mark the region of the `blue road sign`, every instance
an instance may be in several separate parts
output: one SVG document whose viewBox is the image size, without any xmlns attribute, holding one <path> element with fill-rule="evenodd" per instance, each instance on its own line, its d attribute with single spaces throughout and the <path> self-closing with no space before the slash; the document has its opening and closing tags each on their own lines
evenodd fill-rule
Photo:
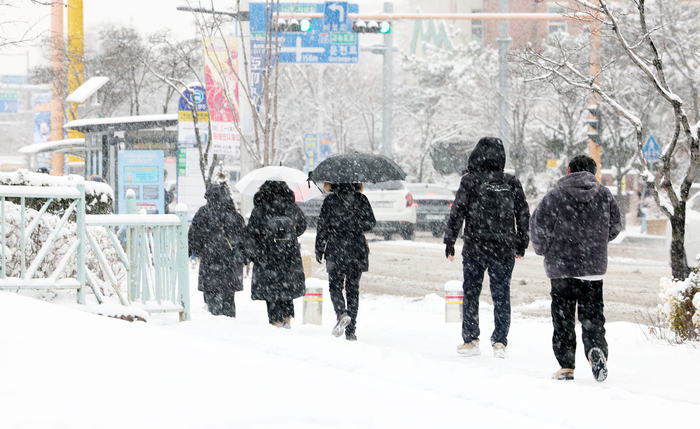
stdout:
<svg viewBox="0 0 700 429">
<path fill-rule="evenodd" d="M 349 21 L 347 16 L 348 12 L 348 2 L 325 2 L 323 23 L 324 27 L 324 31 L 337 32 L 352 32 L 352 23 Z"/>
<path fill-rule="evenodd" d="M 644 159 L 648 162 L 653 162 L 659 160 L 661 156 L 661 149 L 656 141 L 653 136 L 650 136 L 643 148 L 643 153 Z"/>
<path fill-rule="evenodd" d="M 283 40 L 278 62 L 312 64 L 320 63 L 337 64 L 350 64 L 357 63 L 359 59 L 359 48 L 357 35 L 352 30 L 352 22 L 348 17 L 348 13 L 358 13 L 359 9 L 357 4 L 350 4 L 343 2 L 329 2 L 325 4 L 307 3 L 280 3 L 280 11 L 287 13 L 323 13 L 325 17 L 312 19 L 312 30 L 306 33 L 298 32 L 288 32 L 279 35 Z M 267 30 L 265 9 L 265 5 L 261 3 L 250 3 L 249 8 L 250 14 L 251 44 L 256 39 L 264 41 Z M 333 22 L 338 30 L 332 31 Z M 330 21 L 326 23 L 326 14 Z"/>
</svg>

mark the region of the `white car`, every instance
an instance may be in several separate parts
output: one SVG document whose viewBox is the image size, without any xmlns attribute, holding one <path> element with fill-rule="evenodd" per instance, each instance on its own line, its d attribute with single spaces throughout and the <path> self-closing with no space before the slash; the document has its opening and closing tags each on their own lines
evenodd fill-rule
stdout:
<svg viewBox="0 0 700 429">
<path fill-rule="evenodd" d="M 365 183 L 363 192 L 367 197 L 372 207 L 377 222 L 372 232 L 381 235 L 387 240 L 391 238 L 392 234 L 399 233 L 405 240 L 412 240 L 415 234 L 416 222 L 416 209 L 413 203 L 413 198 L 403 181 L 390 181 L 375 184 L 369 183 Z"/>
</svg>

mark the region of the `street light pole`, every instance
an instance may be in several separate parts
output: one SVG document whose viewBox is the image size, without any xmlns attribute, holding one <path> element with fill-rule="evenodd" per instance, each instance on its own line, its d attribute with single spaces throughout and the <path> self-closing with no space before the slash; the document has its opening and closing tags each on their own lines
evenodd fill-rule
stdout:
<svg viewBox="0 0 700 429">
<path fill-rule="evenodd" d="M 392 95 L 393 87 L 393 70 L 392 66 L 393 56 L 393 37 L 391 32 L 384 34 L 383 71 L 383 108 L 382 131 L 382 154 L 388 158 L 392 158 L 392 105 L 393 99 Z M 384 11 L 388 13 L 393 13 L 393 3 L 389 2 L 384 2 Z"/>
<path fill-rule="evenodd" d="M 499 53 L 499 137 L 503 143 L 506 155 L 506 168 L 511 168 L 510 153 L 511 140 L 508 119 L 510 115 L 509 96 L 509 78 L 508 53 L 511 40 L 508 33 L 508 21 L 502 19 L 499 23 L 499 34 L 497 41 Z M 499 8 L 499 12 L 503 14 L 508 14 L 508 0 L 500 0 Z"/>
</svg>

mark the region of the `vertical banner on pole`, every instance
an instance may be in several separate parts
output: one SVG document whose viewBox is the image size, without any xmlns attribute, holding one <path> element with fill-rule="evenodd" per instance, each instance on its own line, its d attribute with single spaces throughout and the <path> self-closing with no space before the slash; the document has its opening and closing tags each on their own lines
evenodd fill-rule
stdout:
<svg viewBox="0 0 700 429">
<path fill-rule="evenodd" d="M 206 189 L 199 162 L 199 147 L 195 132 L 194 116 L 190 107 L 188 101 L 196 103 L 197 117 L 197 128 L 204 151 L 208 145 L 209 125 L 209 117 L 206 94 L 204 88 L 198 84 L 191 84 L 183 94 L 187 99 L 181 97 L 178 104 L 179 111 L 178 134 L 178 157 L 177 184 L 178 190 L 177 201 L 187 205 L 188 210 L 187 214 L 188 220 L 192 219 L 197 210 L 206 203 L 204 196 Z M 208 165 L 211 165 L 213 153 L 209 152 Z"/>
<path fill-rule="evenodd" d="M 207 92 L 207 100 L 212 128 L 212 152 L 216 154 L 240 156 L 240 136 L 234 124 L 239 122 L 238 51 L 238 40 L 208 40 L 203 42 L 204 52 L 205 77 Z"/>
<path fill-rule="evenodd" d="M 43 143 L 52 140 L 51 123 L 51 93 L 43 93 L 34 95 L 34 144 Z M 36 158 L 38 166 L 51 169 L 51 155 L 46 153 L 42 154 L 38 154 Z"/>
<path fill-rule="evenodd" d="M 306 157 L 305 172 L 307 173 L 310 171 L 314 170 L 318 163 L 317 159 L 318 155 L 318 142 L 317 135 L 313 133 L 306 133 L 304 137 L 305 159 Z"/>
<path fill-rule="evenodd" d="M 316 166 L 321 162 L 332 155 L 332 140 L 331 133 L 321 133 L 320 141 L 318 148 L 318 156 Z"/>
</svg>

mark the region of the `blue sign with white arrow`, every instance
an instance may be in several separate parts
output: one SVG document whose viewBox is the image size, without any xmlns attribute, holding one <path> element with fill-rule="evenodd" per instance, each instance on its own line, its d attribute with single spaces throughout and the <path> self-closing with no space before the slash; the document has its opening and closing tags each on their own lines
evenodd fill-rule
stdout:
<svg viewBox="0 0 700 429">
<path fill-rule="evenodd" d="M 323 13 L 325 18 L 315 18 L 311 20 L 313 30 L 306 32 L 280 32 L 279 37 L 283 40 L 279 55 L 279 62 L 290 63 L 315 64 L 319 63 L 336 64 L 353 64 L 359 61 L 359 48 L 357 34 L 352 31 L 352 20 L 348 18 L 348 13 L 358 13 L 359 9 L 357 4 L 349 4 L 345 2 L 326 2 L 325 4 L 307 3 L 280 3 L 280 12 L 289 13 L 299 13 L 298 20 L 303 19 L 303 13 Z M 251 39 L 264 39 L 268 30 L 264 3 L 249 3 Z"/>
<path fill-rule="evenodd" d="M 652 162 L 660 160 L 661 156 L 661 150 L 658 144 L 653 136 L 650 136 L 643 148 L 643 155 L 646 162 Z"/>
</svg>

